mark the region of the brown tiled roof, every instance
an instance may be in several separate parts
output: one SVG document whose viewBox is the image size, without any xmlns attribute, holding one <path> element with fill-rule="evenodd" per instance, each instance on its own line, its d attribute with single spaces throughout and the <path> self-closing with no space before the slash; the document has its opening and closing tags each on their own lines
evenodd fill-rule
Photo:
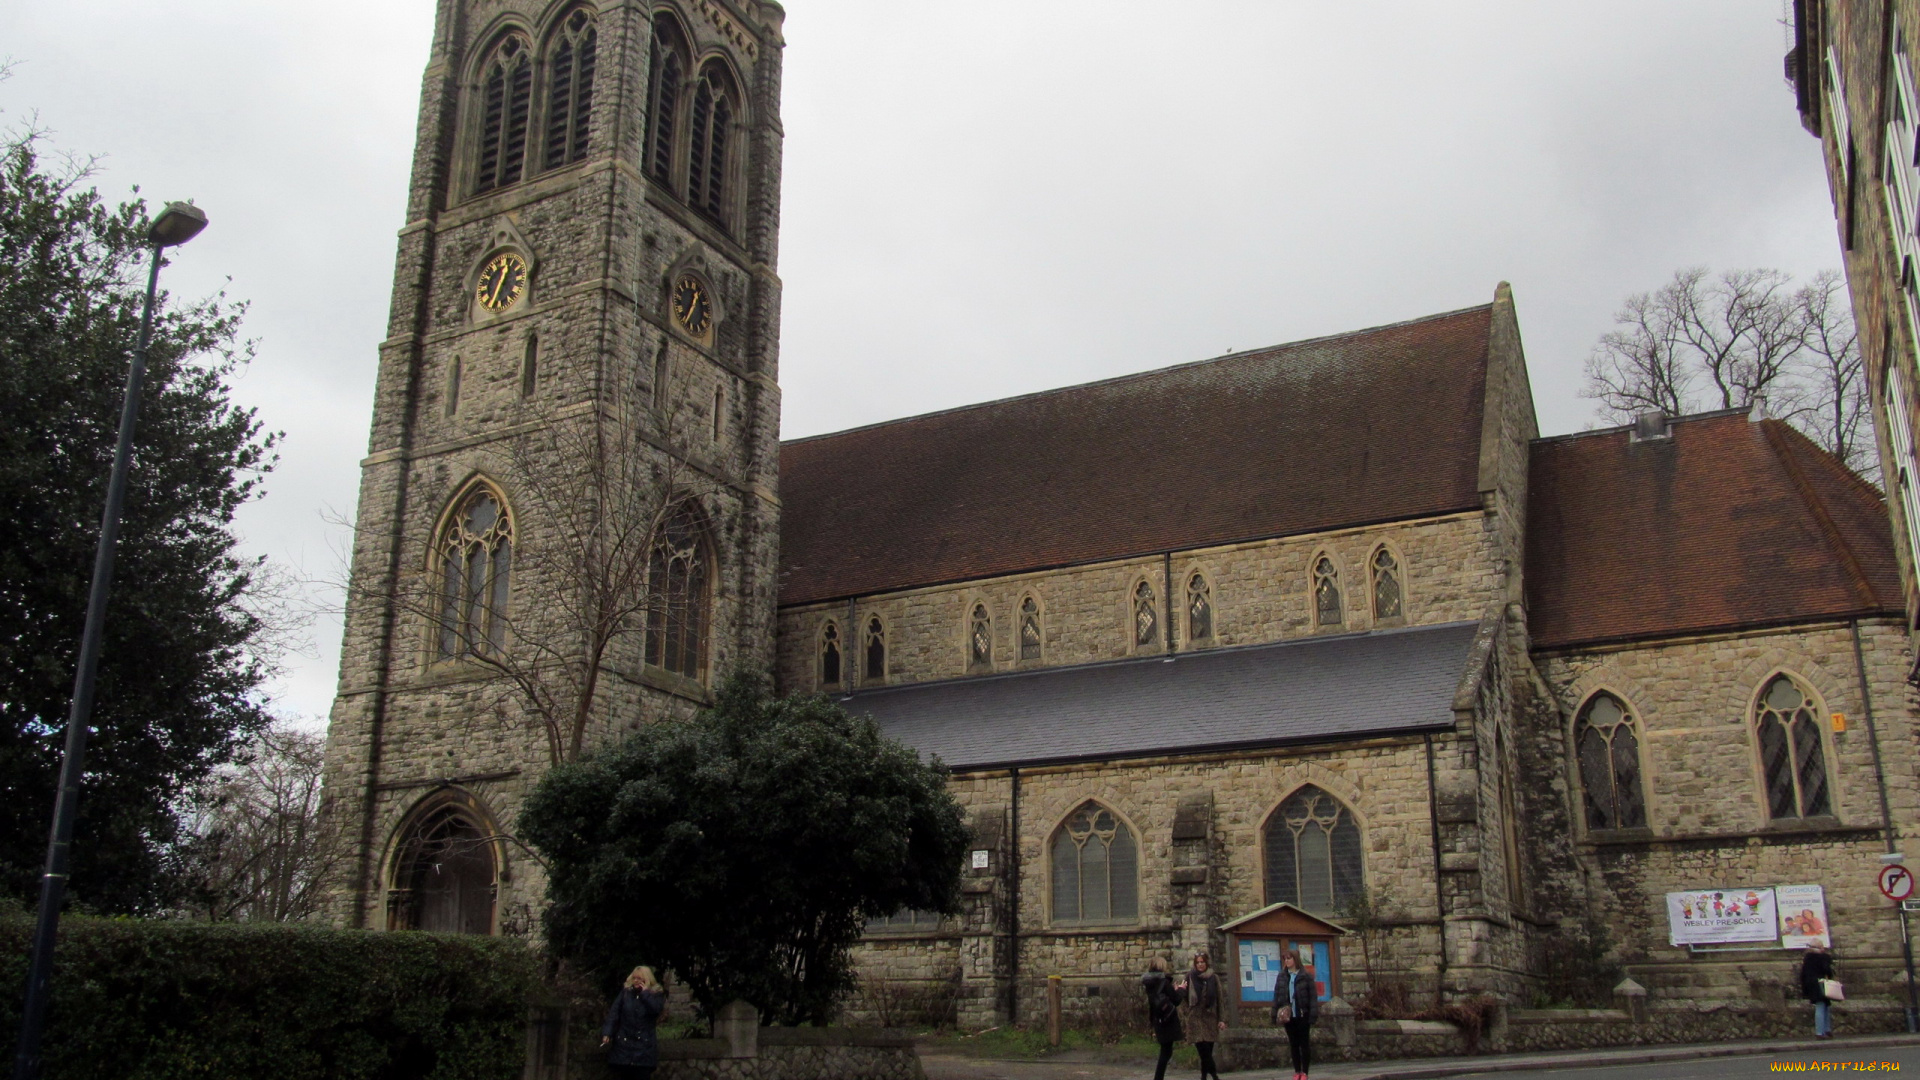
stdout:
<svg viewBox="0 0 1920 1080">
<path fill-rule="evenodd" d="M 1491 307 L 1484 306 L 1408 322 L 784 443 L 781 451 L 783 603 L 792 604 L 1474 508 Z"/>
<path fill-rule="evenodd" d="M 1792 428 L 1777 419 L 1753 422 L 1742 412 L 1706 414 L 1673 422 L 1671 438 L 1633 442 L 1625 429 L 1535 441 L 1531 452 L 1526 582 L 1533 644 L 1549 648 L 1902 611 L 1901 591 L 1885 507 L 1876 491 Z"/>
</svg>

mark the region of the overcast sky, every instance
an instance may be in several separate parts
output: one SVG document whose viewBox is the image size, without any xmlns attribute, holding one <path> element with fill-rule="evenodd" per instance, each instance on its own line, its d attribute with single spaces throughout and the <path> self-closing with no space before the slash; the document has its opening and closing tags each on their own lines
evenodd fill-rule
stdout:
<svg viewBox="0 0 1920 1080">
<path fill-rule="evenodd" d="M 1579 397 L 1581 362 L 1625 295 L 1656 287 L 1680 266 L 1773 266 L 1802 276 L 1839 263 L 1817 141 L 1800 130 L 1782 70 L 1781 0 L 1427 0 L 1187 0 L 1177 5 L 1121 0 L 789 0 L 786 30 L 782 373 L 786 436 L 805 435 L 1485 303 L 1500 280 L 1513 282 L 1543 432 L 1574 431 L 1592 424 L 1592 403 Z M 323 515 L 354 506 L 431 24 L 432 0 L 94 0 L 84 5 L 18 0 L 0 7 L 0 53 L 18 64 L 0 90 L 0 123 L 37 116 L 63 150 L 103 155 L 97 183 L 115 201 L 136 184 L 154 199 L 196 198 L 213 223 L 169 268 L 166 285 L 187 296 L 225 288 L 254 304 L 247 325 L 261 351 L 235 393 L 287 438 L 267 495 L 240 519 L 248 547 L 317 577 L 333 575 L 344 539 Z M 329 710 L 337 668 L 338 626 L 322 620 L 274 690 L 285 714 L 317 720 Z"/>
</svg>

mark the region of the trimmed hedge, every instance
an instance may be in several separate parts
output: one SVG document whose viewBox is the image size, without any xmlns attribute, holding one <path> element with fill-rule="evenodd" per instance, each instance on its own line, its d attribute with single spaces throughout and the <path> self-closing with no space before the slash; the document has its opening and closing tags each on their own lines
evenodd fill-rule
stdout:
<svg viewBox="0 0 1920 1080">
<path fill-rule="evenodd" d="M 68 916 L 56 954 L 55 994 L 43 1051 L 47 1080 L 167 1080 L 270 1077 L 279 1080 L 512 1080 L 523 1071 L 528 1003 L 538 981 L 538 964 L 521 943 L 477 936 L 332 930 L 300 927 L 98 919 Z M 32 923 L 17 916 L 0 916 L 0 1028 L 11 1051 L 18 1028 Z"/>
</svg>

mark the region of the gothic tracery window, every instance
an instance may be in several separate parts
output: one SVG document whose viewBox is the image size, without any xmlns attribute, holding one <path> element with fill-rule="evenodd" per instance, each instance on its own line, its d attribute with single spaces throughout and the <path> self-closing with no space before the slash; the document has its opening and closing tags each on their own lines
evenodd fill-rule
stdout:
<svg viewBox="0 0 1920 1080">
<path fill-rule="evenodd" d="M 511 33 L 500 40 L 482 69 L 480 84 L 480 128 L 474 190 L 476 194 L 517 183 L 524 175 L 533 79 L 530 45 L 525 37 Z"/>
<path fill-rule="evenodd" d="M 1384 545 L 1375 552 L 1370 562 L 1374 616 L 1376 621 L 1403 618 L 1403 604 L 1400 567 L 1392 553 Z"/>
<path fill-rule="evenodd" d="M 711 63 L 694 85 L 689 120 L 688 179 L 686 198 L 691 207 L 725 226 L 729 145 L 732 131 L 734 108 L 723 68 Z"/>
<path fill-rule="evenodd" d="M 1209 584 L 1201 573 L 1195 571 L 1189 579 L 1187 587 L 1188 639 L 1192 641 L 1205 641 L 1213 637 L 1213 618 Z"/>
<path fill-rule="evenodd" d="M 1337 626 L 1343 623 L 1342 601 L 1337 568 L 1329 556 L 1323 554 L 1316 558 L 1312 573 L 1316 624 L 1322 626 Z"/>
<path fill-rule="evenodd" d="M 492 839 L 470 814 L 456 804 L 445 804 L 426 813 L 408 827 L 395 858 L 388 896 L 388 929 L 477 934 L 492 933 L 497 875 Z"/>
<path fill-rule="evenodd" d="M 865 669 L 865 678 L 870 681 L 879 681 L 884 679 L 886 674 L 886 645 L 884 625 L 878 616 L 874 616 L 869 619 L 866 630 Z"/>
<path fill-rule="evenodd" d="M 1158 640 L 1158 620 L 1156 599 L 1151 585 L 1143 580 L 1138 583 L 1133 593 L 1133 634 L 1136 647 L 1147 648 L 1154 646 Z"/>
<path fill-rule="evenodd" d="M 685 75 L 685 66 L 680 46 L 681 36 L 672 20 L 663 14 L 655 19 L 651 51 L 648 121 L 644 167 L 649 176 L 662 183 L 671 183 L 673 175 L 674 143 Z"/>
<path fill-rule="evenodd" d="M 710 610 L 709 580 L 712 574 L 705 525 L 697 509 L 690 503 L 682 505 L 664 525 L 656 542 L 649 562 L 649 616 L 645 655 L 647 664 L 690 678 L 704 677 Z"/>
<path fill-rule="evenodd" d="M 1269 818 L 1264 833 L 1266 902 L 1287 902 L 1310 912 L 1337 913 L 1363 893 L 1361 833 L 1350 811 L 1335 797 L 1311 783 L 1288 796 Z"/>
<path fill-rule="evenodd" d="M 440 607 L 438 654 L 441 659 L 455 659 L 473 654 L 497 651 L 503 647 L 510 587 L 513 538 L 512 522 L 495 491 L 482 483 L 465 494 L 443 527 L 435 550 L 440 563 Z"/>
<path fill-rule="evenodd" d="M 1597 693 L 1584 705 L 1575 723 L 1575 740 L 1588 827 L 1592 829 L 1638 828 L 1647 824 L 1640 770 L 1638 740 L 1634 716 L 1624 703 L 1609 693 Z"/>
<path fill-rule="evenodd" d="M 1138 856 L 1135 838 L 1126 824 L 1107 808 L 1090 800 L 1072 813 L 1057 831 L 1051 844 L 1052 913 L 1055 923 L 1112 923 L 1136 921 L 1138 914 Z"/>
<path fill-rule="evenodd" d="M 992 624 L 990 614 L 984 604 L 976 604 L 972 611 L 968 641 L 969 667 L 978 669 L 991 666 L 992 661 Z"/>
<path fill-rule="evenodd" d="M 1023 599 L 1020 609 L 1020 658 L 1024 661 L 1041 659 L 1043 639 L 1040 608 L 1035 599 L 1030 596 Z"/>
<path fill-rule="evenodd" d="M 1824 760 L 1823 733 L 1811 694 L 1793 679 L 1783 674 L 1770 679 L 1760 695 L 1755 718 L 1769 818 L 1777 820 L 1833 814 L 1827 768 Z"/>
<path fill-rule="evenodd" d="M 820 683 L 823 688 L 840 686 L 841 680 L 842 659 L 838 627 L 834 622 L 828 621 L 822 630 L 820 652 Z"/>
<path fill-rule="evenodd" d="M 588 153 L 597 42 L 597 28 L 594 20 L 584 8 L 573 12 L 564 23 L 549 54 L 544 167 L 550 169 L 585 159 Z"/>
</svg>

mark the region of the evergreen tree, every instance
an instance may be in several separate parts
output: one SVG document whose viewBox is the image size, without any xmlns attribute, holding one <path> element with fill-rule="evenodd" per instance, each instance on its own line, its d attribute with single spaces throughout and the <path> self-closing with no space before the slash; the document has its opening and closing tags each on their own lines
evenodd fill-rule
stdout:
<svg viewBox="0 0 1920 1080">
<path fill-rule="evenodd" d="M 257 494 L 277 437 L 264 434 L 253 412 L 231 403 L 227 381 L 251 356 L 237 335 L 244 307 L 216 298 L 196 303 L 163 303 L 158 311 L 106 626 L 69 889 L 76 905 L 104 912 L 146 912 L 169 902 L 180 796 L 269 720 L 257 690 L 266 670 L 254 646 L 267 627 L 246 606 L 258 564 L 239 557 L 231 525 L 236 509 Z M 84 183 L 87 169 L 49 166 L 29 133 L 0 145 L 0 792 L 0 894 L 27 899 L 37 895 L 98 531 L 145 284 L 147 212 L 141 200 L 110 208 Z"/>
</svg>

